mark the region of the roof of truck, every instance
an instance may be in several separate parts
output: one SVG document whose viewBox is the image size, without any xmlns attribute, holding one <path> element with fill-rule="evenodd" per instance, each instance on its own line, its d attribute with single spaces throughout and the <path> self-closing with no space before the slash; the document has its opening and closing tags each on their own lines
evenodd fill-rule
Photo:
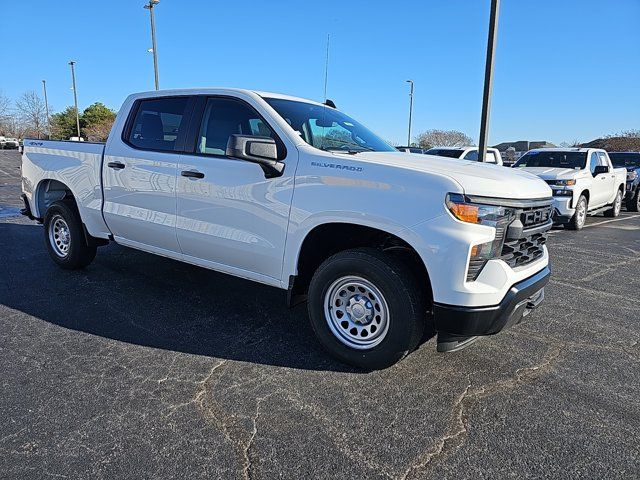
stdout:
<svg viewBox="0 0 640 480">
<path fill-rule="evenodd" d="M 248 95 L 257 95 L 263 98 L 273 98 L 297 101 L 319 105 L 323 105 L 322 103 L 308 99 L 279 93 L 237 88 L 221 87 L 204 87 L 202 88 L 168 89 L 137 92 L 133 94 L 137 97 L 174 96 L 172 95 L 214 95 L 238 93 Z"/>
<path fill-rule="evenodd" d="M 596 148 L 591 148 L 573 147 L 563 148 L 557 147 L 559 148 L 544 148 L 532 149 L 529 151 L 534 151 L 538 152 L 542 151 L 559 152 L 586 152 L 590 150 L 604 151 L 604 150 Z"/>
</svg>

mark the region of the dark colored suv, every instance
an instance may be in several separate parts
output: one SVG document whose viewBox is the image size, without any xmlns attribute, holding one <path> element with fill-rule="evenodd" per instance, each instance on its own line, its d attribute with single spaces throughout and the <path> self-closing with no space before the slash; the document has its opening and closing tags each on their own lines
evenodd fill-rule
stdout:
<svg viewBox="0 0 640 480">
<path fill-rule="evenodd" d="M 627 210 L 636 212 L 640 211 L 640 152 L 608 152 L 610 159 L 615 167 L 623 167 L 627 169 L 626 195 L 625 197 Z"/>
</svg>

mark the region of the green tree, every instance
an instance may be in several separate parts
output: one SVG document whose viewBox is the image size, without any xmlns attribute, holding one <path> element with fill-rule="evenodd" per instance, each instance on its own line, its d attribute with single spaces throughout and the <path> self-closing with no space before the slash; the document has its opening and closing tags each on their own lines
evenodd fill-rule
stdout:
<svg viewBox="0 0 640 480">
<path fill-rule="evenodd" d="M 100 102 L 96 102 L 85 109 L 82 114 L 83 128 L 82 130 L 84 135 L 90 140 L 95 141 L 105 141 L 111 128 L 116 116 L 116 112 L 110 109 Z"/>
<path fill-rule="evenodd" d="M 73 136 L 77 136 L 76 117 L 76 111 L 75 107 L 69 106 L 62 111 L 51 116 L 51 134 L 52 138 L 66 140 Z M 84 124 L 81 117 L 80 122 L 81 129 Z"/>
</svg>

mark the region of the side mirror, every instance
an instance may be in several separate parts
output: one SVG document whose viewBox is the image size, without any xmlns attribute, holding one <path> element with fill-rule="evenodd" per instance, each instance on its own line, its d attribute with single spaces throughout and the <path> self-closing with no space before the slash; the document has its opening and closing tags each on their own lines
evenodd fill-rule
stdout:
<svg viewBox="0 0 640 480">
<path fill-rule="evenodd" d="M 262 168 L 268 178 L 281 176 L 284 170 L 285 164 L 278 160 L 277 146 L 275 141 L 272 137 L 232 134 L 228 140 L 226 150 L 226 156 L 232 157 L 259 164 Z"/>
<path fill-rule="evenodd" d="M 594 170 L 594 174 L 593 175 L 594 177 L 600 174 L 609 173 L 609 167 L 605 165 L 597 165 Z"/>
</svg>

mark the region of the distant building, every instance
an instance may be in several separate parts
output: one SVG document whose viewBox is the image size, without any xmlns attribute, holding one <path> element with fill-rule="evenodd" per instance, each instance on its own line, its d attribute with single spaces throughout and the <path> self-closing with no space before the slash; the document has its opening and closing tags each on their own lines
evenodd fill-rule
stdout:
<svg viewBox="0 0 640 480">
<path fill-rule="evenodd" d="M 505 142 L 493 146 L 500 151 L 505 165 L 509 166 L 519 159 L 523 154 L 532 149 L 545 148 L 551 148 L 557 146 L 547 141 L 531 141 L 521 140 L 523 141 Z"/>
</svg>

